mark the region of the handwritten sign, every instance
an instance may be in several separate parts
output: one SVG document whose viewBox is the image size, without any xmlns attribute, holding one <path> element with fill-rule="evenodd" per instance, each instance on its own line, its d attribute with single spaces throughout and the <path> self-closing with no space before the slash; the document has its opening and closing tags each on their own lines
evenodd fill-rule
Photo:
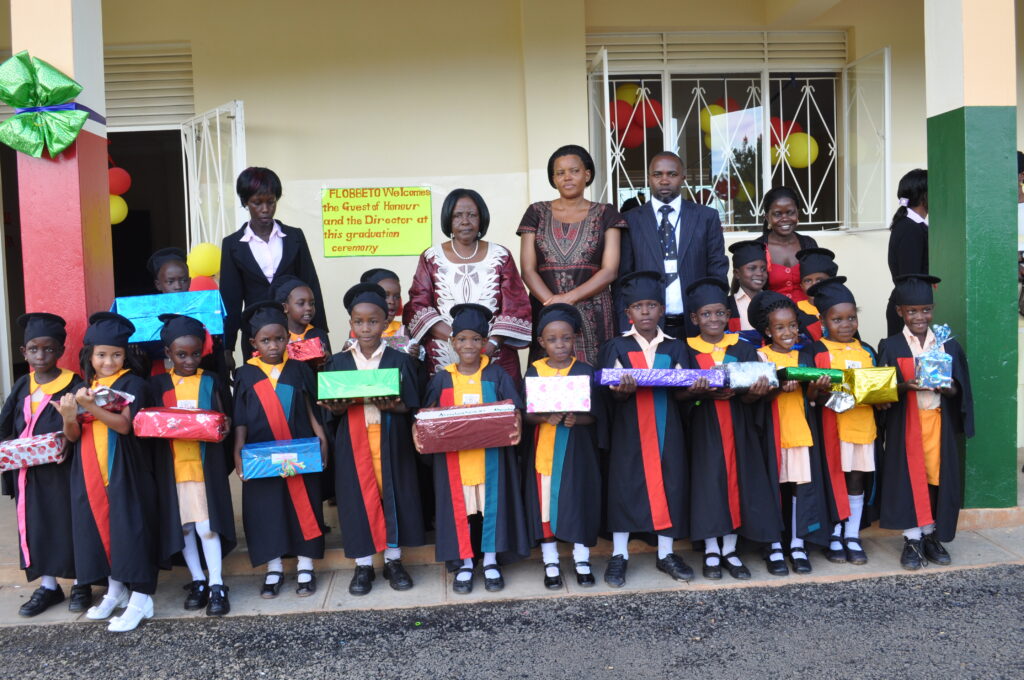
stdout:
<svg viewBox="0 0 1024 680">
<path fill-rule="evenodd" d="M 325 257 L 381 256 L 418 255 L 431 245 L 432 221 L 430 189 L 425 187 L 377 187 L 373 188 L 322 188 L 322 217 Z"/>
</svg>

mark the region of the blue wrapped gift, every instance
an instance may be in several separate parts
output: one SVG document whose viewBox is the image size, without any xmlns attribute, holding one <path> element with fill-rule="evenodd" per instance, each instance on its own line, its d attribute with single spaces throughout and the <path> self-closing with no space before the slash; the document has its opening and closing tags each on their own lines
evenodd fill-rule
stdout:
<svg viewBox="0 0 1024 680">
<path fill-rule="evenodd" d="M 241 449 L 242 473 L 244 479 L 286 477 L 323 471 L 319 438 L 312 437 L 304 439 L 272 441 L 246 444 Z"/>
<path fill-rule="evenodd" d="M 130 343 L 143 345 L 153 356 L 163 356 L 163 348 L 159 338 L 163 325 L 158 318 L 160 314 L 178 314 L 192 317 L 204 324 L 211 335 L 223 335 L 226 312 L 219 290 L 194 291 L 115 298 L 111 310 L 129 319 L 136 326 L 136 332 L 129 338 Z"/>
<path fill-rule="evenodd" d="M 936 339 L 936 344 L 931 348 L 915 358 L 915 381 L 919 386 L 934 389 L 942 389 L 951 387 L 953 382 L 952 374 L 953 368 L 953 360 L 950 354 L 943 351 L 943 346 L 952 336 L 950 326 L 945 325 L 933 325 L 932 329 Z"/>
</svg>

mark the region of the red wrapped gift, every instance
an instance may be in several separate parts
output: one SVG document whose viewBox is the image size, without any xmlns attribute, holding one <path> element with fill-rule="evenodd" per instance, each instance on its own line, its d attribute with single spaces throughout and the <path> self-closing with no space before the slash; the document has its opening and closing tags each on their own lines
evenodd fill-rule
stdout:
<svg viewBox="0 0 1024 680">
<path fill-rule="evenodd" d="M 66 439 L 62 432 L 54 432 L 0 442 L 0 472 L 4 472 L 51 463 L 60 463 L 65 459 Z"/>
<path fill-rule="evenodd" d="M 119 413 L 127 406 L 132 403 L 135 399 L 134 395 L 101 385 L 91 389 L 92 396 L 96 405 L 110 412 Z M 86 424 L 94 421 L 95 417 L 79 405 L 77 419 L 80 424 Z"/>
<path fill-rule="evenodd" d="M 318 337 L 313 337 L 307 339 L 290 342 L 287 347 L 288 358 L 299 361 L 314 361 L 327 359 L 322 339 Z"/>
<path fill-rule="evenodd" d="M 227 420 L 224 414 L 214 411 L 199 409 L 190 409 L 170 407 L 142 408 L 135 417 L 133 427 L 136 436 L 143 437 L 203 441 L 216 443 L 222 441 L 227 434 Z"/>
<path fill-rule="evenodd" d="M 416 437 L 418 441 L 417 450 L 423 454 L 513 446 L 519 444 L 516 409 L 512 400 L 506 400 L 488 404 L 421 409 L 416 415 Z"/>
</svg>

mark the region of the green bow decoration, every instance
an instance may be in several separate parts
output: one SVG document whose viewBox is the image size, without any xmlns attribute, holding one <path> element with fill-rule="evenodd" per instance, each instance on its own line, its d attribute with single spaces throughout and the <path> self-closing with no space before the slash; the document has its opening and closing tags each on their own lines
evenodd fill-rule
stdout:
<svg viewBox="0 0 1024 680">
<path fill-rule="evenodd" d="M 39 158 L 46 147 L 51 157 L 55 157 L 69 147 L 75 140 L 90 114 L 70 102 L 84 89 L 80 84 L 43 60 L 29 56 L 28 51 L 22 51 L 0 65 L 0 100 L 15 108 L 16 114 L 0 123 L 0 141 L 17 151 Z"/>
</svg>

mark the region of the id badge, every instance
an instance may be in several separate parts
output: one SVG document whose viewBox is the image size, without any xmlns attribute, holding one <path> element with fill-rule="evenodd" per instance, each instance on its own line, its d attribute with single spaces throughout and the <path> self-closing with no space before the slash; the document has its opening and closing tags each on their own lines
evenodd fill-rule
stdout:
<svg viewBox="0 0 1024 680">
<path fill-rule="evenodd" d="M 854 360 L 846 360 L 846 369 L 858 369 L 862 368 L 862 362 Z"/>
<path fill-rule="evenodd" d="M 462 394 L 462 405 L 478 405 L 482 403 L 482 399 L 481 395 L 475 394 Z"/>
</svg>

